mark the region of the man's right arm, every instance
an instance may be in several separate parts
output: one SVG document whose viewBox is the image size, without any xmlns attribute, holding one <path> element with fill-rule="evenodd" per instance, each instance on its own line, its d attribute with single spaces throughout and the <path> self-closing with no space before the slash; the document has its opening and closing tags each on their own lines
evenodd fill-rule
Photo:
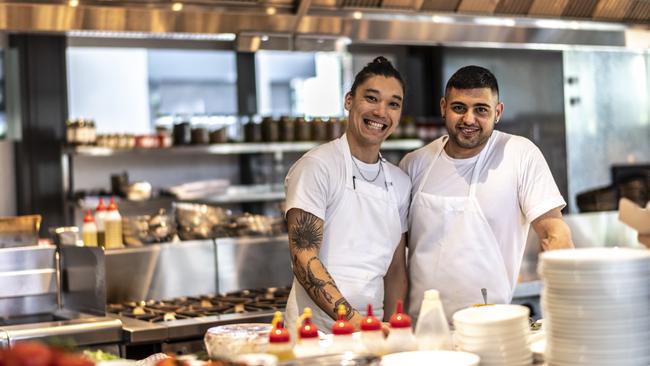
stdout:
<svg viewBox="0 0 650 366">
<path fill-rule="evenodd" d="M 345 305 L 347 318 L 358 330 L 362 317 L 359 312 L 353 309 L 349 303 L 340 292 L 335 282 L 318 256 L 323 238 L 323 220 L 314 215 L 297 208 L 292 208 L 287 213 L 289 247 L 293 268 L 294 275 L 313 301 L 334 320 L 337 316 L 337 309 L 340 304 Z"/>
</svg>

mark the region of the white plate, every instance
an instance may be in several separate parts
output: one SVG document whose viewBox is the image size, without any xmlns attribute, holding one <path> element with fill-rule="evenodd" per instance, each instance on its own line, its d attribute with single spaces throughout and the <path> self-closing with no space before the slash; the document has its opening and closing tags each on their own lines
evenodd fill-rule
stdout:
<svg viewBox="0 0 650 366">
<path fill-rule="evenodd" d="M 557 250 L 540 253 L 540 263 L 544 268 L 573 269 L 588 269 L 609 268 L 620 266 L 626 266 L 628 267 L 637 265 L 641 267 L 647 266 L 647 261 L 650 261 L 650 251 L 642 249 L 622 248 L 588 248 Z"/>
<path fill-rule="evenodd" d="M 465 352 L 443 351 L 416 351 L 412 352 L 404 352 L 387 355 L 382 357 L 382 366 L 427 366 L 434 365 L 457 366 L 475 366 L 479 365 L 480 359 L 477 355 Z"/>
</svg>

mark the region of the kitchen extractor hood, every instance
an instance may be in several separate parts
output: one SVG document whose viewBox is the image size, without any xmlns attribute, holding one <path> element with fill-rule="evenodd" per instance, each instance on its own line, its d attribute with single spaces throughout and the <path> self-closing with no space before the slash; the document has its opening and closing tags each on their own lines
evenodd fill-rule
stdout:
<svg viewBox="0 0 650 366">
<path fill-rule="evenodd" d="M 232 43 L 232 47 L 241 51 L 254 51 L 258 49 L 334 49 L 345 43 L 476 45 L 503 47 L 554 48 L 571 47 L 625 47 L 647 49 L 650 45 L 650 1 L 645 0 L 276 0 L 41 0 L 37 1 L 7 1 L 0 3 L 0 30 L 6 31 L 67 33 L 73 36 L 167 38 L 202 40 L 218 40 Z"/>
</svg>

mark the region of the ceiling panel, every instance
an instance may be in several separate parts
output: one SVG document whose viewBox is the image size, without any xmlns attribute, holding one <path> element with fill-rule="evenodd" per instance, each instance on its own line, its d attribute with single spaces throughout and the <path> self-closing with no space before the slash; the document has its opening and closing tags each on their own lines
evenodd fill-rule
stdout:
<svg viewBox="0 0 650 366">
<path fill-rule="evenodd" d="M 458 12 L 469 13 L 475 13 L 492 14 L 494 11 L 499 1 L 500 0 L 462 0 L 457 10 Z"/>
<path fill-rule="evenodd" d="M 566 17 L 577 18 L 591 18 L 597 5 L 599 1 L 597 0 L 569 0 L 569 1 L 562 14 L 562 16 Z"/>
<path fill-rule="evenodd" d="M 561 16 L 564 10 L 567 5 L 569 0 L 534 0 L 529 11 L 529 15 L 546 16 Z"/>
<path fill-rule="evenodd" d="M 533 3 L 533 0 L 500 0 L 495 9 L 494 13 L 498 14 L 521 15 L 527 15 Z"/>
<path fill-rule="evenodd" d="M 426 11 L 447 12 L 455 12 L 461 0 L 424 0 L 420 10 Z"/>
<path fill-rule="evenodd" d="M 629 9 L 634 5 L 635 1 L 633 0 L 601 0 L 598 4 L 593 14 L 593 19 L 618 20 L 622 20 L 628 13 Z"/>
<path fill-rule="evenodd" d="M 630 8 L 628 13 L 624 19 L 628 21 L 638 22 L 640 21 L 646 24 L 650 24 L 650 1 L 642 0 L 636 0 Z"/>
</svg>

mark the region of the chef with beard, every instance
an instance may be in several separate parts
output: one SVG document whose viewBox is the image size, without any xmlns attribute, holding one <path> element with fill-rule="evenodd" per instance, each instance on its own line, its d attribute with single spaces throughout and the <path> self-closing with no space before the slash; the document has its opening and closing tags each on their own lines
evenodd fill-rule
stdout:
<svg viewBox="0 0 650 366">
<path fill-rule="evenodd" d="M 418 315 L 424 291 L 430 289 L 438 289 L 448 320 L 456 310 L 483 302 L 481 288 L 487 289 L 489 303 L 509 303 L 512 298 L 524 252 L 528 231 L 531 225 L 540 240 L 543 250 L 573 247 L 569 228 L 563 221 L 561 211 L 565 204 L 540 150 L 529 139 L 493 130 L 503 114 L 504 105 L 499 99 L 499 90 L 496 78 L 489 70 L 478 66 L 468 66 L 460 69 L 449 79 L 440 102 L 440 109 L 448 134 L 405 156 L 399 166 L 412 178 L 412 198 L 409 219 L 409 311 L 413 317 Z"/>
</svg>

